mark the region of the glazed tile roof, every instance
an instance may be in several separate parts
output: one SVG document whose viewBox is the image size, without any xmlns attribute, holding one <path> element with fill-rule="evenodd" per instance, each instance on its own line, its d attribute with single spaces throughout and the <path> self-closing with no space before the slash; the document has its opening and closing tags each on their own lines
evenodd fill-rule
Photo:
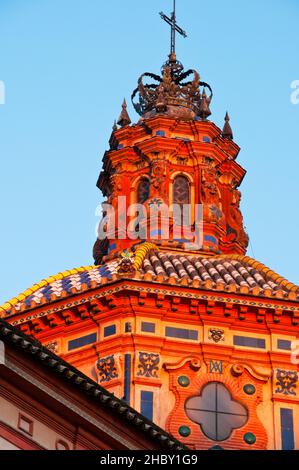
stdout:
<svg viewBox="0 0 299 470">
<path fill-rule="evenodd" d="M 74 367 L 43 346 L 35 339 L 26 335 L 0 318 L 0 339 L 25 353 L 30 355 L 44 367 L 48 369 L 48 373 L 58 374 L 62 380 L 71 384 L 87 397 L 88 400 L 96 400 L 99 405 L 106 408 L 115 415 L 121 416 L 129 427 L 137 428 L 139 432 L 158 443 L 161 447 L 175 451 L 188 449 L 187 447 L 165 431 L 132 408 L 124 401 L 119 399 Z"/>
<path fill-rule="evenodd" d="M 152 253 L 144 260 L 143 267 L 144 272 L 154 275 L 162 275 L 166 277 L 172 277 L 179 280 L 184 278 L 191 282 L 195 280 L 204 282 L 209 280 L 214 284 L 221 284 L 226 287 L 232 284 L 240 287 L 245 286 L 249 288 L 259 287 L 264 290 L 269 289 L 274 292 L 282 289 L 281 285 L 270 278 L 264 273 L 249 265 L 245 262 L 241 263 L 240 261 L 228 258 L 206 258 L 169 254 L 161 252 Z M 285 293 L 288 289 L 283 289 Z"/>
<path fill-rule="evenodd" d="M 111 279 L 113 275 L 117 273 L 116 269 L 119 263 L 117 261 L 113 261 L 102 266 L 91 266 L 79 268 L 63 272 L 42 281 L 26 291 L 22 294 L 8 303 L 4 304 L 5 310 L 9 310 L 13 306 L 16 311 L 20 311 L 38 305 L 75 294 L 81 291 L 83 287 L 92 288 L 100 285 L 103 279 Z"/>
<path fill-rule="evenodd" d="M 63 272 L 42 281 L 15 298 L 0 307 L 0 316 L 12 315 L 45 304 L 74 295 L 80 292 L 95 288 L 105 283 L 128 277 L 141 281 L 188 285 L 194 288 L 200 288 L 221 291 L 239 292 L 243 294 L 262 295 L 269 297 L 284 298 L 292 300 L 299 300 L 299 287 L 288 281 L 257 261 L 249 257 L 240 255 L 221 255 L 213 257 L 206 257 L 198 255 L 185 255 L 176 253 L 161 251 L 154 245 L 150 243 L 144 243 L 137 246 L 136 250 L 129 255 L 132 262 L 133 272 L 120 274 L 119 268 L 124 258 L 120 256 L 100 266 L 89 266 Z"/>
</svg>

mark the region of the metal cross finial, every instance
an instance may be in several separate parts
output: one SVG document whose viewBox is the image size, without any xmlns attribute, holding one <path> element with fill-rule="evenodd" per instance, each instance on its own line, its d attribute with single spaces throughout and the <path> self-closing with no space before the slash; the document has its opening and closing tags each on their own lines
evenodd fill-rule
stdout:
<svg viewBox="0 0 299 470">
<path fill-rule="evenodd" d="M 181 35 L 186 38 L 187 36 L 186 32 L 176 24 L 176 0 L 174 0 L 173 12 L 172 13 L 170 18 L 162 12 L 160 12 L 160 15 L 163 20 L 171 26 L 171 46 L 170 57 L 175 57 L 176 36 L 176 32 L 177 32 Z"/>
</svg>

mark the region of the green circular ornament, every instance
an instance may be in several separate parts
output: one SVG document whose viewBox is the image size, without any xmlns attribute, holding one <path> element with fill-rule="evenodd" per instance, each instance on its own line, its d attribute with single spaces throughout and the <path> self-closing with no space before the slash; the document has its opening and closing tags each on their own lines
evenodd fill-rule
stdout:
<svg viewBox="0 0 299 470">
<path fill-rule="evenodd" d="M 191 433 L 191 431 L 189 427 L 187 426 L 181 426 L 179 429 L 179 434 L 183 437 L 188 437 Z"/>
<path fill-rule="evenodd" d="M 190 381 L 189 377 L 185 376 L 181 376 L 178 378 L 178 382 L 180 386 L 184 387 L 188 387 L 190 385 Z"/>
<path fill-rule="evenodd" d="M 251 395 L 255 394 L 256 390 L 255 386 L 252 384 L 246 384 L 245 386 L 244 384 L 243 390 L 247 395 Z"/>
<path fill-rule="evenodd" d="M 255 444 L 256 440 L 256 436 L 252 433 L 249 432 L 245 434 L 243 438 L 244 438 L 244 440 L 247 444 L 251 445 Z"/>
</svg>

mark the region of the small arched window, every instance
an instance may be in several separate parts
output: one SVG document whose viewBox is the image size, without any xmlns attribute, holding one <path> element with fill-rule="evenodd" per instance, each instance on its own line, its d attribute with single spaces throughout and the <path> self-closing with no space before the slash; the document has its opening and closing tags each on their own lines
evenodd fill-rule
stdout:
<svg viewBox="0 0 299 470">
<path fill-rule="evenodd" d="M 175 177 L 173 184 L 173 203 L 181 205 L 186 204 L 190 204 L 190 184 L 188 178 L 183 175 L 179 175 Z"/>
<path fill-rule="evenodd" d="M 148 199 L 150 192 L 150 183 L 148 179 L 146 178 L 142 178 L 139 182 L 137 188 L 137 203 L 142 204 Z"/>
</svg>

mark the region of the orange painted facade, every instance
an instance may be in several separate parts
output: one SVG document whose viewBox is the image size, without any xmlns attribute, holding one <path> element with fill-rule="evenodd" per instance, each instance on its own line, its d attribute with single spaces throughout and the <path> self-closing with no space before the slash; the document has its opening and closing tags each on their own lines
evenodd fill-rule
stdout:
<svg viewBox="0 0 299 470">
<path fill-rule="evenodd" d="M 299 288 L 255 260 L 245 256 L 248 241 L 239 204 L 241 195 L 238 189 L 246 173 L 236 160 L 240 149 L 233 141 L 227 118 L 223 132 L 207 118 L 209 105 L 204 91 L 198 95 L 199 76 L 188 84 L 189 96 L 177 77 L 178 61 L 170 57 L 154 97 L 139 83 L 139 91 L 151 104 L 143 104 L 140 122 L 131 125 L 125 106 L 119 122 L 121 128 L 114 128 L 98 185 L 116 213 L 116 230 L 114 238 L 96 243 L 94 252 L 97 266 L 65 272 L 43 281 L 3 306 L 1 312 L 10 323 L 38 340 L 64 359 L 151 419 L 193 450 L 217 448 L 253 450 L 290 448 L 299 449 L 299 368 L 291 348 L 299 338 Z M 122 227 L 117 218 L 124 213 L 118 198 L 125 196 L 128 203 L 143 202 L 146 213 L 164 203 L 170 209 L 169 237 L 163 237 L 163 215 L 157 214 L 158 228 L 154 234 L 146 222 L 146 236 L 141 240 L 132 240 L 127 233 L 120 239 L 123 227 L 127 228 L 136 214 L 130 214 Z M 191 204 L 191 222 L 196 224 L 195 204 L 203 207 L 202 246 L 189 247 L 193 237 L 182 238 L 175 231 L 172 209 L 172 203 Z M 178 88 L 174 99 L 169 84 Z"/>
</svg>

